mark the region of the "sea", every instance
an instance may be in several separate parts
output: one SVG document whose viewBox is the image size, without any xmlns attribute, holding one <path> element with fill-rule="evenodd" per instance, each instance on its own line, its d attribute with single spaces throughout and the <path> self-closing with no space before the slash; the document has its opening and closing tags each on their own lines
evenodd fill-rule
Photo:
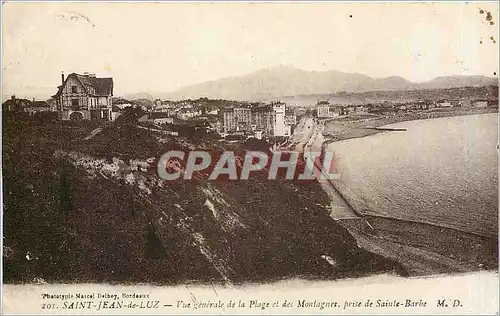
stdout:
<svg viewBox="0 0 500 316">
<path fill-rule="evenodd" d="M 407 131 L 395 131 L 383 132 L 366 137 L 331 143 L 328 148 L 334 152 L 336 168 L 343 178 L 336 180 L 336 185 L 345 197 L 357 211 L 364 214 L 385 216 L 404 220 L 421 222 L 487 236 L 498 236 L 498 158 L 497 154 L 498 134 L 498 113 L 429 119 L 396 123 L 384 126 L 392 128 L 403 128 Z"/>
</svg>

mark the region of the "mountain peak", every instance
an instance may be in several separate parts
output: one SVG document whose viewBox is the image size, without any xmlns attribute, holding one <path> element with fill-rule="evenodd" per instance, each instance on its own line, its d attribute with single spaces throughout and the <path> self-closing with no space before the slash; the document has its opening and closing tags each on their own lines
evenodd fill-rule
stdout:
<svg viewBox="0 0 500 316">
<path fill-rule="evenodd" d="M 304 71 L 298 68 L 297 68 L 290 64 L 281 64 L 273 66 L 267 68 L 263 68 L 252 73 L 260 73 L 264 72 L 273 73 L 283 73 L 296 72 L 300 72 Z"/>
<path fill-rule="evenodd" d="M 227 99 L 231 100 L 248 101 L 262 100 L 286 96 L 324 94 L 333 94 L 341 91 L 354 92 L 381 91 L 411 90 L 424 89 L 440 89 L 471 86 L 499 85 L 497 79 L 480 76 L 453 76 L 439 77 L 428 82 L 420 83 L 415 83 L 399 76 L 392 76 L 375 79 L 363 74 L 355 73 L 347 73 L 335 70 L 319 71 L 308 71 L 297 68 L 290 64 L 280 64 L 267 68 L 261 69 L 245 75 L 211 81 L 193 85 L 177 90 L 167 95 L 168 99 L 194 99 L 202 97 Z"/>
</svg>

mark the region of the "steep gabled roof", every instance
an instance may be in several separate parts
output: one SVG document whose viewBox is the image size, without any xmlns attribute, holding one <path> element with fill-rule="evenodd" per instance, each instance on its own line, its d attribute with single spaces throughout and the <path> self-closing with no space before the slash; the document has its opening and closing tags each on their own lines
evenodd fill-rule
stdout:
<svg viewBox="0 0 500 316">
<path fill-rule="evenodd" d="M 102 96 L 108 96 L 113 95 L 113 78 L 103 78 L 91 77 L 87 75 L 83 75 L 74 73 L 70 73 L 66 79 L 63 85 L 58 86 L 58 92 L 52 97 L 56 97 L 60 95 L 64 86 L 65 86 L 69 78 L 73 76 L 77 78 L 85 89 L 86 93 L 90 94 L 89 91 L 89 87 L 93 87 L 96 91 L 91 95 Z"/>
<path fill-rule="evenodd" d="M 111 78 L 104 78 L 90 77 L 85 75 L 75 74 L 82 84 L 83 84 L 86 89 L 90 86 L 90 87 L 94 87 L 96 92 L 95 94 L 101 96 L 107 96 L 112 95 L 113 89 L 113 79 Z"/>
</svg>

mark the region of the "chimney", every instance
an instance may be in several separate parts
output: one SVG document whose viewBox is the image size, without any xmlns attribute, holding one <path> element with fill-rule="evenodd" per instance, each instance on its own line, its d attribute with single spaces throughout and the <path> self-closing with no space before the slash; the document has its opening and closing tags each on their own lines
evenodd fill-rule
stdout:
<svg viewBox="0 0 500 316">
<path fill-rule="evenodd" d="M 65 80 L 64 73 L 64 72 L 61 72 L 61 81 L 63 85 Z"/>
<path fill-rule="evenodd" d="M 11 98 L 13 100 L 15 100 L 16 97 L 14 96 L 16 95 L 12 95 Z"/>
<path fill-rule="evenodd" d="M 34 97 L 32 102 L 35 102 L 35 98 Z"/>
</svg>

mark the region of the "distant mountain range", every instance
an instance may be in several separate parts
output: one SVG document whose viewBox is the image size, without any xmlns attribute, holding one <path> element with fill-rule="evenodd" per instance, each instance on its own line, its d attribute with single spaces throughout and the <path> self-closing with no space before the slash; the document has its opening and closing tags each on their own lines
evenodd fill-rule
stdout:
<svg viewBox="0 0 500 316">
<path fill-rule="evenodd" d="M 444 100 L 467 99 L 473 100 L 477 99 L 498 100 L 498 85 L 487 85 L 489 86 L 465 87 L 459 87 L 440 89 L 397 90 L 387 91 L 347 92 L 340 92 L 332 94 L 316 94 L 292 96 L 288 96 L 268 99 L 267 101 L 273 101 L 280 100 L 285 102 L 290 106 L 308 106 L 315 105 L 319 100 L 323 101 L 327 101 L 331 104 L 341 105 L 356 104 L 362 104 L 377 103 L 386 101 L 391 102 L 410 102 L 418 100 L 424 100 L 435 101 Z"/>
<path fill-rule="evenodd" d="M 273 99 L 286 96 L 328 94 L 332 94 L 344 91 L 349 92 L 415 90 L 426 89 L 443 89 L 469 86 L 474 87 L 492 85 L 498 85 L 498 79 L 484 76 L 451 76 L 439 77 L 427 82 L 415 83 L 397 76 L 375 79 L 363 74 L 355 73 L 347 73 L 335 70 L 323 71 L 307 71 L 288 66 L 280 66 L 259 70 L 252 73 L 240 76 L 224 78 L 188 86 L 167 94 L 152 94 L 148 96 L 174 100 L 203 97 L 236 100 L 248 100 L 252 101 Z M 140 93 L 141 97 L 145 97 L 144 93 Z"/>
<path fill-rule="evenodd" d="M 307 71 L 290 66 L 278 66 L 273 68 L 262 69 L 245 75 L 225 78 L 187 86 L 172 92 L 152 91 L 125 94 L 120 96 L 128 100 L 143 99 L 153 100 L 157 98 L 164 100 L 196 99 L 202 97 L 214 99 L 223 99 L 241 101 L 265 101 L 296 96 L 327 95 L 344 92 L 392 91 L 457 88 L 462 87 L 476 87 L 492 85 L 498 85 L 498 78 L 479 76 L 447 76 L 439 77 L 427 82 L 415 83 L 397 76 L 376 79 L 363 74 L 355 73 L 347 73 L 335 70 L 323 71 Z M 56 91 L 56 87 L 25 87 L 23 91 L 16 94 L 17 97 L 41 100 L 46 100 Z M 3 100 L 9 99 L 11 95 L 2 95 Z"/>
</svg>

